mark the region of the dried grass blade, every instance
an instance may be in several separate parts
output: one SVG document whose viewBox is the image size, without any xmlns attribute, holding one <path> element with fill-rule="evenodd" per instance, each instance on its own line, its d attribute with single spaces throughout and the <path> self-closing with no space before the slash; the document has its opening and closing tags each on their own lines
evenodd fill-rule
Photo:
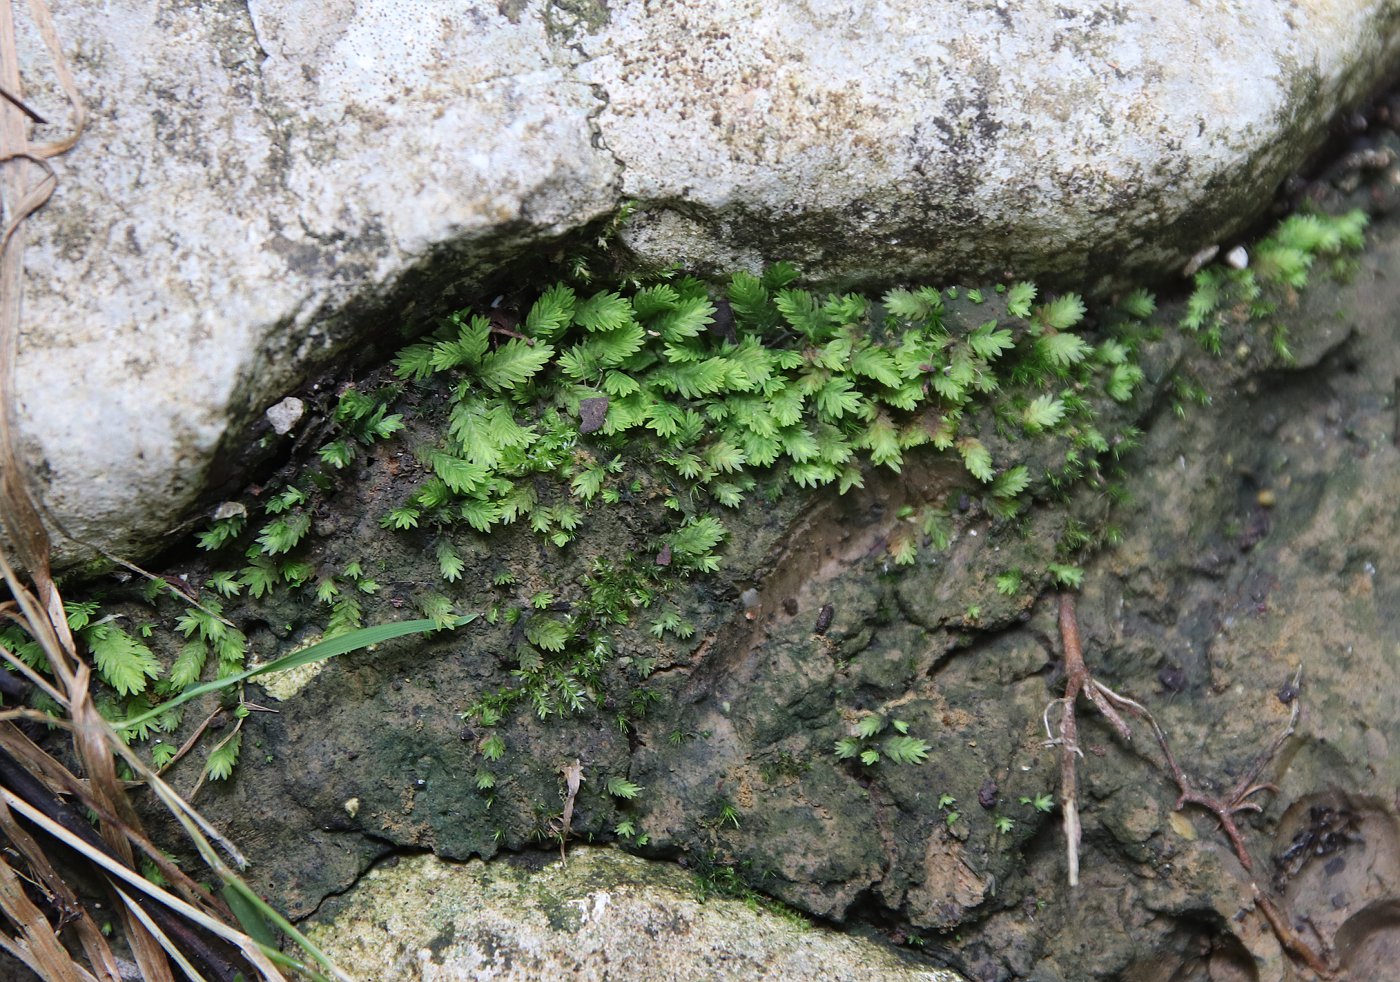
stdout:
<svg viewBox="0 0 1400 982">
<path fill-rule="evenodd" d="M 69 137 L 31 146 L 25 117 L 13 104 L 0 104 L 0 185 L 8 223 L 0 235 L 0 529 L 31 578 L 34 592 L 20 581 L 2 552 L 0 564 L 21 616 L 15 618 L 44 649 L 61 691 L 54 691 L 43 681 L 36 682 L 67 708 L 73 743 L 88 779 L 81 783 L 65 769 L 38 763 L 36 769 L 45 779 L 79 788 L 82 799 L 101 815 L 101 842 L 67 828 L 7 788 L 0 791 L 6 805 L 107 872 L 241 950 L 266 979 L 282 978 L 250 939 L 130 871 L 133 838 L 147 846 L 122 784 L 116 777 L 113 749 L 122 745 L 91 703 L 89 668 L 79 659 L 60 596 L 49 572 L 49 535 L 27 482 L 16 439 L 14 386 L 19 332 L 24 221 L 49 198 L 57 178 L 44 158 L 70 149 L 83 128 L 86 111 L 64 59 L 44 0 L 32 0 L 31 9 L 39 34 L 52 55 L 59 82 L 73 106 L 73 128 Z M 1 944 L 50 979 L 89 979 L 93 976 L 74 963 L 36 907 L 25 896 L 14 870 L 5 864 L 0 885 L 0 904 L 24 936 L 0 940 Z M 174 978 L 162 950 L 167 947 L 185 972 L 191 966 L 152 915 L 134 900 L 122 908 L 130 943 L 146 979 L 158 982 Z M 0 85 L 24 105 L 11 0 L 0 0 Z M 42 876 L 57 879 L 33 839 L 6 815 L 15 842 L 25 841 Z M 23 750 L 11 763 L 47 756 L 20 739 L 11 744 Z M 99 952 L 93 963 L 105 968 L 112 960 Z M 33 795 L 36 778 L 24 783 Z"/>
<path fill-rule="evenodd" d="M 281 980 L 282 976 L 262 954 L 257 943 L 241 932 L 226 925 L 178 897 L 138 875 L 99 849 L 93 847 L 6 789 L 0 788 L 0 797 L 13 809 L 109 873 L 145 895 L 150 896 L 187 919 L 237 947 L 262 970 L 272 973 L 265 978 Z"/>
<path fill-rule="evenodd" d="M 41 779 L 53 792 L 73 794 L 84 807 L 97 813 L 102 821 L 113 824 L 159 869 L 161 873 L 189 902 L 214 910 L 221 910 L 219 900 L 172 863 L 140 830 L 125 826 L 116 816 L 101 811 L 102 805 L 89 794 L 86 783 L 75 776 L 62 765 L 36 746 L 21 732 L 12 726 L 0 725 L 0 755 L 7 752 L 31 776 Z"/>
<path fill-rule="evenodd" d="M 12 939 L 11 951 L 44 979 L 54 982 L 80 982 L 80 970 L 58 940 L 43 914 L 28 898 L 18 875 L 8 863 L 0 859 L 0 908 L 20 932 L 20 937 Z"/>
<path fill-rule="evenodd" d="M 70 134 L 52 142 L 34 145 L 30 149 L 35 156 L 42 157 L 56 156 L 66 152 L 74 146 L 85 128 L 87 117 L 87 109 L 64 56 L 52 18 L 45 0 L 28 0 L 28 5 L 39 34 L 52 58 L 52 67 L 62 89 L 73 108 Z"/>
<path fill-rule="evenodd" d="M 62 620 L 61 631 L 53 624 L 49 610 L 21 581 L 4 551 L 0 548 L 0 571 L 22 616 L 17 618 L 10 614 L 10 618 L 20 625 L 44 650 L 55 676 L 65 691 L 71 691 L 73 683 L 75 651 L 65 615 Z M 0 531 L 14 536 L 5 512 L 9 490 L 3 480 L 14 468 L 11 462 L 0 456 Z M 58 692 L 57 701 L 66 709 L 68 704 L 66 695 Z M 0 406 L 0 430 L 4 429 L 5 411 Z M 3 256 L 0 256 L 0 273 L 3 273 Z M 3 301 L 0 301 L 0 314 L 3 314 Z M 0 377 L 0 391 L 5 383 Z M 62 610 L 62 604 L 60 599 L 57 606 Z M 0 455 L 5 450 L 0 445 Z"/>
<path fill-rule="evenodd" d="M 23 675 L 25 679 L 61 706 L 64 704 L 63 695 L 42 676 L 7 649 L 0 645 L 0 656 L 16 671 Z"/>
<path fill-rule="evenodd" d="M 14 821 L 7 803 L 13 797 L 42 814 L 67 833 L 64 842 L 83 841 L 91 848 L 114 852 L 90 826 L 66 804 L 58 800 L 48 786 L 22 766 L 17 759 L 0 749 L 0 783 L 6 790 L 6 797 L 0 800 L 0 827 L 24 855 L 31 869 L 39 876 L 60 914 L 59 929 L 72 919 L 87 917 L 86 912 L 49 862 L 44 850 L 27 831 Z M 155 982 L 172 977 L 160 946 L 139 924 L 128 925 L 129 941 L 145 978 Z M 126 911 L 118 911 L 126 920 Z"/>
<path fill-rule="evenodd" d="M 118 894 L 129 914 L 140 922 L 145 929 L 160 945 L 165 952 L 193 982 L 206 982 L 203 975 L 189 962 L 177 944 L 173 942 L 155 922 L 140 904 L 136 903 L 126 892 L 118 890 Z"/>
<path fill-rule="evenodd" d="M 208 832 L 242 868 L 247 862 L 234 846 L 215 831 L 197 810 L 187 803 L 136 755 L 122 744 L 116 748 L 130 765 L 154 790 L 168 810 L 183 826 L 207 865 L 220 877 L 226 888 L 234 891 L 300 947 L 329 977 L 346 982 L 352 982 L 336 965 L 278 911 L 270 906 L 225 865 L 204 832 Z M 264 949 L 278 963 L 305 972 L 311 972 L 306 966 L 279 953 Z"/>
<path fill-rule="evenodd" d="M 58 911 L 61 923 L 80 918 L 84 913 L 84 909 L 66 882 L 52 866 L 47 853 L 15 819 L 12 812 L 0 800 L 0 829 L 11 845 L 27 860 L 32 875 L 37 876 L 39 884 L 46 895 L 45 902 Z"/>
<path fill-rule="evenodd" d="M 118 910 L 130 949 L 137 963 L 143 982 L 176 982 L 165 953 L 161 942 L 151 935 L 142 922 L 131 914 L 124 905 Z"/>
<path fill-rule="evenodd" d="M 76 924 L 77 933 L 84 952 L 100 979 L 115 982 L 122 979 L 121 968 L 100 929 L 90 916 L 78 920 Z"/>
<path fill-rule="evenodd" d="M 248 861 L 230 840 L 223 836 L 196 810 L 181 797 L 138 756 L 123 744 L 118 743 L 114 749 L 156 794 L 167 809 L 182 825 L 207 863 L 218 872 L 223 865 L 209 840 L 216 842 L 240 869 L 246 868 Z"/>
</svg>

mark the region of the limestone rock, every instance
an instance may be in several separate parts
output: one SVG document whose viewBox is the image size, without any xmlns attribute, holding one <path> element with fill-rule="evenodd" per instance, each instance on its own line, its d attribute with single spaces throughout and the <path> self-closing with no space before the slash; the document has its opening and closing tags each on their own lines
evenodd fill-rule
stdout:
<svg viewBox="0 0 1400 982">
<path fill-rule="evenodd" d="M 891 947 L 814 927 L 737 900 L 711 897 L 701 904 L 692 879 L 673 865 L 649 862 L 614 850 L 575 848 L 565 865 L 556 860 L 533 871 L 514 861 L 448 863 L 427 855 L 413 856 L 369 872 L 346 897 L 329 900 L 307 935 L 333 959 L 365 982 L 434 979 L 532 980 L 550 978 L 589 980 L 624 977 L 642 982 L 772 979 L 803 980 L 853 979 L 961 982 L 957 973 L 927 966 Z"/>
<path fill-rule="evenodd" d="M 345 0 L 192 5 L 141 0 L 72 0 L 54 5 L 57 29 L 93 114 L 79 147 L 58 162 L 59 192 L 30 223 L 20 360 L 21 432 L 50 514 L 73 538 L 122 555 L 145 553 L 240 469 L 248 446 L 281 440 L 261 423 L 264 411 L 350 350 L 394 347 L 400 325 L 479 298 L 487 277 L 633 199 L 640 209 L 624 237 L 646 263 L 684 262 L 704 271 L 790 258 L 821 278 L 936 278 L 1010 271 L 1066 279 L 1169 269 L 1254 216 L 1341 105 L 1360 94 L 1395 63 L 1397 0 L 1158 5 L 804 0 L 796 3 L 605 0 Z M 34 55 L 25 96 L 61 131 L 64 103 Z"/>
<path fill-rule="evenodd" d="M 598 121 L 607 144 L 625 164 L 623 191 L 644 206 L 625 238 L 656 264 L 677 261 L 710 271 L 788 258 L 810 274 L 840 280 L 918 276 L 942 280 L 1010 271 L 1094 287 L 1129 275 L 1179 269 L 1198 248 L 1237 231 L 1269 201 L 1279 183 L 1316 144 L 1339 105 L 1364 94 L 1396 61 L 1394 0 L 1315 0 L 1286 7 L 1267 3 L 1171 4 L 952 3 L 735 0 L 727 3 L 612 4 L 611 26 L 585 46 L 591 56 L 579 71 L 610 94 Z"/>
<path fill-rule="evenodd" d="M 475 297 L 483 277 L 510 259 L 615 207 L 618 164 L 594 143 L 597 94 L 568 67 L 539 17 L 507 19 L 492 4 L 402 0 L 196 5 L 106 0 L 55 5 L 56 25 L 92 114 L 76 150 L 55 162 L 61 184 L 51 203 L 30 225 L 20 377 L 22 429 L 44 480 L 48 510 L 73 537 L 122 555 L 141 554 L 188 514 L 206 487 L 231 475 L 265 410 L 352 345 L 395 346 L 406 305 L 457 294 L 459 304 Z M 49 118 L 64 123 L 61 97 L 39 86 L 31 97 Z"/>
</svg>

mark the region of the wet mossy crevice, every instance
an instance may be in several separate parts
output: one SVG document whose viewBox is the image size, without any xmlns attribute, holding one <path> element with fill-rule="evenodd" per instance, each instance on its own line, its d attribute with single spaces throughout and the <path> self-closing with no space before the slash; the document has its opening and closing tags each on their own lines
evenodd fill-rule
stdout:
<svg viewBox="0 0 1400 982">
<path fill-rule="evenodd" d="M 1053 629 L 1033 601 L 1046 585 L 1078 580 L 1080 559 L 1117 536 L 1119 465 L 1145 412 L 1182 402 L 1181 376 L 1127 368 L 1216 364 L 1197 342 L 1215 323 L 1177 331 L 1187 308 L 1153 312 L 1142 295 L 1086 312 L 1077 297 L 1027 297 L 1025 287 L 893 292 L 877 300 L 811 293 L 782 270 L 716 287 L 676 275 L 608 288 L 573 286 L 550 296 L 457 313 L 388 369 L 339 387 L 314 456 L 245 494 L 206 535 L 209 549 L 170 569 L 246 632 L 259 659 L 317 636 L 415 613 L 473 624 L 347 656 L 276 705 L 250 687 L 242 698 L 280 710 L 244 719 L 243 756 L 231 780 L 207 784 L 200 798 L 270 871 L 261 887 L 304 914 L 387 848 L 429 849 L 454 859 L 558 845 L 567 764 L 580 759 L 586 774 L 573 808 L 570 842 L 615 842 L 644 853 L 720 868 L 800 909 L 841 921 L 877 900 L 910 934 L 930 939 L 1024 904 L 1036 889 L 1024 867 L 1055 816 L 1039 805 L 1056 786 L 1040 720 L 1053 674 Z M 166 632 L 183 603 L 167 591 L 139 601 L 113 584 L 104 599 L 164 657 L 188 639 Z M 1222 293 L 1219 348 L 1252 347 L 1240 376 L 1285 358 L 1233 294 Z M 777 453 L 767 464 L 743 413 L 759 393 L 769 416 L 789 385 L 806 390 L 796 421 L 774 421 Z M 783 388 L 764 394 L 742 366 L 759 350 Z M 935 331 L 906 377 L 898 361 L 905 334 Z M 922 745 L 923 763 L 901 762 L 882 742 L 896 733 Z M 837 748 L 873 716 L 882 726 L 844 760 Z M 177 744 L 198 720 L 194 713 L 144 740 Z M 655 399 L 637 419 L 627 415 L 637 392 Z M 1105 854 L 1123 853 L 1110 829 Z"/>
</svg>

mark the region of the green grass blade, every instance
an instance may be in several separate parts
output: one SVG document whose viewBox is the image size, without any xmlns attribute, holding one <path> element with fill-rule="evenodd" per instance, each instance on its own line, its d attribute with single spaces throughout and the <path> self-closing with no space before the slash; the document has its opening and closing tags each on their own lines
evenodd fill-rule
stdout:
<svg viewBox="0 0 1400 982">
<path fill-rule="evenodd" d="M 430 618 L 410 621 L 394 622 L 363 628 L 319 642 L 265 664 L 255 666 L 237 674 L 194 687 L 144 713 L 112 724 L 117 729 L 128 729 L 148 721 L 194 698 L 224 689 L 259 675 L 287 670 L 347 653 L 410 634 L 425 633 L 441 629 L 441 625 Z M 458 619 L 452 627 L 460 627 L 476 619 L 477 615 L 471 614 Z"/>
<path fill-rule="evenodd" d="M 240 892 L 226 884 L 221 891 L 221 895 L 232 912 L 245 933 L 266 949 L 278 950 L 278 940 L 259 906 L 253 904 Z"/>
</svg>

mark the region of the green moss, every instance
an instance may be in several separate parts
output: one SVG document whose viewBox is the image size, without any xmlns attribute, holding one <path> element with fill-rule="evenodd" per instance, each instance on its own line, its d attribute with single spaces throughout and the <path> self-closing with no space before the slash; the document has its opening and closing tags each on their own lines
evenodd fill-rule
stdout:
<svg viewBox="0 0 1400 982">
<path fill-rule="evenodd" d="M 134 716 L 212 675 L 227 676 L 241 669 L 248 640 L 225 619 L 225 604 L 285 635 L 315 619 L 331 637 L 385 616 L 385 595 L 446 625 L 480 611 L 511 682 L 461 699 L 467 722 L 490 729 L 522 710 L 539 719 L 605 709 L 608 727 L 628 735 L 654 703 L 651 673 L 696 632 L 695 581 L 716 573 L 735 546 L 732 515 L 749 530 L 770 516 L 795 514 L 815 489 L 845 495 L 876 481 L 895 516 L 882 559 L 891 574 L 948 550 L 960 526 L 955 503 L 993 520 L 984 540 L 1003 550 L 1002 574 L 967 584 L 948 613 L 932 609 L 950 597 L 905 602 L 932 626 L 960 616 L 970 631 L 1001 619 L 1047 585 L 1074 587 L 1082 574 L 1077 557 L 1114 536 L 1103 517 L 1114 502 L 1114 461 L 1136 443 L 1135 404 L 1148 376 L 1140 360 L 1167 321 L 1144 290 L 1092 309 L 1078 295 L 1041 296 L 1029 282 L 974 288 L 897 287 L 876 296 L 819 293 L 802 287 L 797 269 L 781 263 L 760 274 L 736 273 L 719 286 L 672 271 L 607 286 L 556 283 L 538 291 L 518 312 L 459 310 L 397 354 L 391 371 L 344 388 L 327 411 L 329 425 L 313 459 L 283 482 L 222 510 L 197 541 L 212 559 L 199 607 L 161 580 L 129 614 L 149 626 L 140 637 L 109 623 L 77 628 L 93 651 L 115 715 Z M 1217 265 L 1199 273 L 1180 324 L 1212 350 L 1244 324 L 1266 331 L 1277 359 L 1289 356 L 1280 312 L 1321 262 L 1335 267 L 1360 245 L 1363 216 L 1293 216 L 1255 247 L 1248 269 Z M 1102 489 L 1103 509 L 1084 525 L 1068 518 L 1053 551 L 1015 548 L 1019 518 L 1035 498 L 1061 498 L 1085 479 Z M 425 557 L 421 568 L 373 567 L 363 535 L 399 536 Z M 378 474 L 368 526 L 348 527 L 332 506 L 366 473 Z M 1179 408 L 1209 399 L 1202 384 L 1181 375 L 1168 384 Z M 507 752 L 501 740 L 482 735 L 478 763 L 497 761 Z M 34 648 L 7 628 L 2 639 L 23 657 Z M 928 494 L 905 491 L 932 472 L 940 475 Z M 501 560 L 483 572 L 483 557 L 531 555 L 531 563 Z M 153 727 L 134 737 L 158 741 Z"/>
</svg>

